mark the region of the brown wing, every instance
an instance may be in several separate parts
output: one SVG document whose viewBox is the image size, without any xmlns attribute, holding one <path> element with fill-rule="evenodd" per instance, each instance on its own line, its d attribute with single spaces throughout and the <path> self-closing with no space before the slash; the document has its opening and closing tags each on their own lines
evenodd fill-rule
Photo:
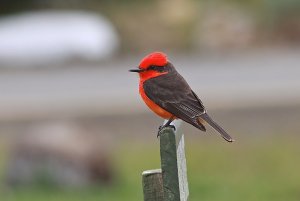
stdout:
<svg viewBox="0 0 300 201">
<path fill-rule="evenodd" d="M 177 117 L 194 126 L 204 131 L 206 130 L 204 126 L 199 122 L 198 118 L 201 114 L 205 113 L 205 109 L 200 99 L 196 96 L 182 76 L 174 69 L 168 73 L 145 81 L 143 86 L 145 93 L 151 100 L 164 109 L 169 112 L 173 114 Z"/>
</svg>

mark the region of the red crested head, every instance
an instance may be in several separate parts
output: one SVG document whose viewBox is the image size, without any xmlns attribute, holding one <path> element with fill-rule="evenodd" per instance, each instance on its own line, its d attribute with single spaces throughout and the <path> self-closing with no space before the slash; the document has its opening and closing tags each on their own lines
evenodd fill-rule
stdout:
<svg viewBox="0 0 300 201">
<path fill-rule="evenodd" d="M 164 66 L 166 65 L 168 61 L 167 60 L 167 55 L 161 52 L 153 52 L 142 59 L 139 65 L 140 70 L 141 69 L 144 69 L 148 68 L 148 67 L 153 65 L 154 66 Z"/>
<path fill-rule="evenodd" d="M 133 72 L 139 73 L 140 79 L 141 83 L 142 82 L 148 79 L 163 75 L 168 73 L 170 68 L 171 68 L 168 64 L 167 56 L 164 53 L 160 52 L 153 52 L 142 59 L 139 65 L 138 69 L 132 69 L 128 71 Z"/>
</svg>

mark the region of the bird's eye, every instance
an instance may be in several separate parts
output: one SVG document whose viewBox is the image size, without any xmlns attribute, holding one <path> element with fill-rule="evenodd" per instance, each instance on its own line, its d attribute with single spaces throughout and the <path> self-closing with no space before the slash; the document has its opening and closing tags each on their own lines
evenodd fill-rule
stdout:
<svg viewBox="0 0 300 201">
<path fill-rule="evenodd" d="M 165 67 L 163 66 L 155 66 L 153 65 L 149 67 L 148 66 L 147 70 L 152 70 L 160 72 L 162 72 L 166 71 Z"/>
<path fill-rule="evenodd" d="M 156 70 L 156 66 L 151 66 L 146 69 L 148 70 Z"/>
</svg>

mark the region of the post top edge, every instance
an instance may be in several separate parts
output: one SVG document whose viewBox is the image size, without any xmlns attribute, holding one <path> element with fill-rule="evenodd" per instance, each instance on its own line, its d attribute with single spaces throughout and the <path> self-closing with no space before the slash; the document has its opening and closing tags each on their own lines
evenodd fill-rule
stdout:
<svg viewBox="0 0 300 201">
<path fill-rule="evenodd" d="M 162 173 L 162 170 L 160 169 L 153 169 L 151 170 L 147 170 L 142 172 L 142 175 L 149 175 L 154 174 L 158 174 Z"/>
</svg>

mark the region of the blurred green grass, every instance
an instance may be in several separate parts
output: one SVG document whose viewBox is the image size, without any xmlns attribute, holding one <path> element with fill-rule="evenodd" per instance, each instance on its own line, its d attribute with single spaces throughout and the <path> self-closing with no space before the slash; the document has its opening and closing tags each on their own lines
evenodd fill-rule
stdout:
<svg viewBox="0 0 300 201">
<path fill-rule="evenodd" d="M 246 201 L 250 200 L 279 201 L 286 200 L 293 201 L 300 200 L 300 154 L 299 137 L 295 135 L 284 136 L 284 134 L 279 134 L 274 137 L 270 135 L 259 136 L 243 138 L 232 144 L 225 143 L 217 138 L 209 137 L 198 137 L 186 135 L 186 153 L 188 169 L 188 176 L 190 192 L 190 200 L 217 201 Z M 116 175 L 116 181 L 110 186 L 96 186 L 83 189 L 57 189 L 53 187 L 31 187 L 12 189 L 2 187 L 0 192 L 1 194 L 1 201 L 70 201 L 97 201 L 101 200 L 110 201 L 139 201 L 143 200 L 141 184 L 141 174 L 143 170 L 159 168 L 160 164 L 159 157 L 159 141 L 153 138 L 153 140 L 143 141 L 120 142 L 118 148 L 114 150 L 114 159 Z M 1 171 L 3 172 L 5 157 L 1 153 Z"/>
</svg>

